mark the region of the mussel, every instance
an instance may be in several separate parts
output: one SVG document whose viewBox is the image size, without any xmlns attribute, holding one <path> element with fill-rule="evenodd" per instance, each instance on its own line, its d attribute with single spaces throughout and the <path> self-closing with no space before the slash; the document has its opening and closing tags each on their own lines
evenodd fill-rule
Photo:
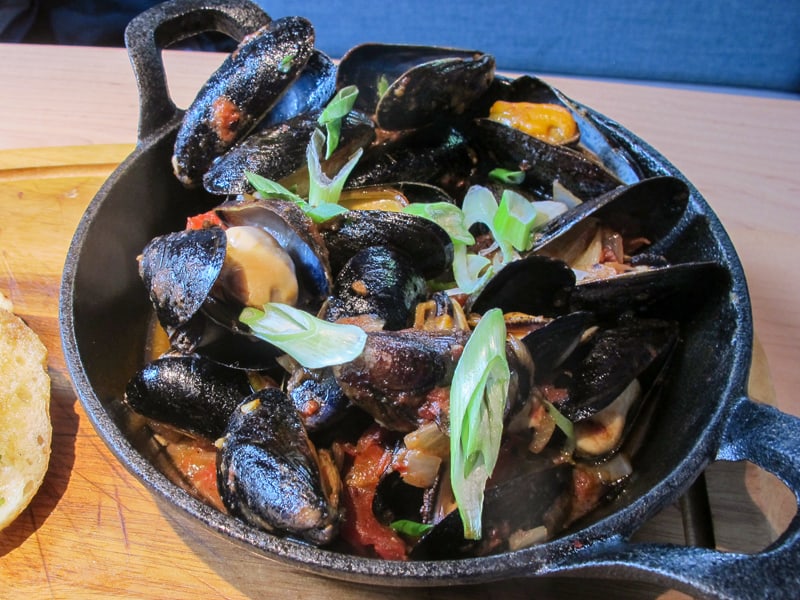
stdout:
<svg viewBox="0 0 800 600">
<path fill-rule="evenodd" d="M 231 513 L 260 528 L 278 533 L 294 535 L 317 545 L 327 544 L 335 537 L 340 516 L 336 486 L 327 479 L 332 471 L 327 465 L 320 466 L 320 457 L 310 440 L 291 402 L 282 391 L 274 388 L 265 388 L 244 399 L 235 411 L 221 440 L 218 462 L 218 485 L 223 502 Z"/>
<path fill-rule="evenodd" d="M 277 101 L 289 85 L 300 75 L 312 53 L 314 41 L 314 31 L 311 23 L 301 17 L 285 17 L 271 22 L 246 38 L 207 81 L 187 110 L 177 134 L 172 162 L 176 177 L 186 186 L 193 187 L 200 184 L 203 175 L 214 160 L 250 131 L 253 127 Z"/>
</svg>

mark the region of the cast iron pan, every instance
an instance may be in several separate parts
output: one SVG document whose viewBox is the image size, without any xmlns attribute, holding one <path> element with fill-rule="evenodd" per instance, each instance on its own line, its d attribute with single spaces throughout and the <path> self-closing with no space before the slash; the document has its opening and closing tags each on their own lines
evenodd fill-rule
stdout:
<svg viewBox="0 0 800 600">
<path fill-rule="evenodd" d="M 672 261 L 715 260 L 727 268 L 730 279 L 686 328 L 684 351 L 669 382 L 645 444 L 635 458 L 635 475 L 621 496 L 595 514 L 589 523 L 543 545 L 485 558 L 436 562 L 392 562 L 339 554 L 261 532 L 202 504 L 167 479 L 124 430 L 125 412 L 120 403 L 126 381 L 140 365 L 151 308 L 137 273 L 136 256 L 152 237 L 184 227 L 185 217 L 213 205 L 203 192 L 185 190 L 171 173 L 170 159 L 176 130 L 182 115 L 169 96 L 160 49 L 192 35 L 213 29 L 238 40 L 269 19 L 259 8 L 245 0 L 176 0 L 151 8 L 132 21 L 125 37 L 139 88 L 141 108 L 138 147 L 105 182 L 79 224 L 66 259 L 60 297 L 60 323 L 66 361 L 80 400 L 98 433 L 123 464 L 163 501 L 237 544 L 290 565 L 335 578 L 372 584 L 416 586 L 474 583 L 510 577 L 553 575 L 587 576 L 648 581 L 708 598 L 795 598 L 800 588 L 800 517 L 795 517 L 781 538 L 760 553 L 745 555 L 692 547 L 630 543 L 630 536 L 650 517 L 679 498 L 712 460 L 748 460 L 776 475 L 796 493 L 800 490 L 800 420 L 752 401 L 746 395 L 752 343 L 751 310 L 743 271 L 729 238 L 709 206 L 692 185 L 688 215 L 679 226 L 669 256 Z M 682 175 L 652 147 L 616 123 L 587 109 L 612 138 L 635 155 L 645 176 Z"/>
</svg>

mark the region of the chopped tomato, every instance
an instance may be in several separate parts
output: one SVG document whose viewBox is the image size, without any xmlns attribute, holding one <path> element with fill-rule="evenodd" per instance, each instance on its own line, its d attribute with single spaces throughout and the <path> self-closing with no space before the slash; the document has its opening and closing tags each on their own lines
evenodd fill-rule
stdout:
<svg viewBox="0 0 800 600">
<path fill-rule="evenodd" d="M 217 452 L 215 446 L 188 439 L 182 442 L 170 444 L 168 451 L 178 469 L 195 489 L 199 497 L 220 510 L 225 511 L 217 486 L 217 475 L 216 462 Z"/>
<path fill-rule="evenodd" d="M 202 229 L 214 226 L 222 226 L 222 222 L 217 215 L 214 210 L 210 211 L 193 216 L 187 218 L 186 229 L 193 230 L 198 229 Z"/>
<path fill-rule="evenodd" d="M 376 426 L 367 430 L 358 441 L 352 466 L 346 473 L 343 492 L 343 500 L 346 516 L 340 530 L 342 538 L 355 548 L 367 554 L 371 549 L 379 557 L 390 560 L 407 560 L 407 550 L 404 541 L 394 530 L 378 521 L 372 510 L 373 501 L 380 478 L 392 461 L 391 449 L 382 440 L 383 430 Z"/>
</svg>

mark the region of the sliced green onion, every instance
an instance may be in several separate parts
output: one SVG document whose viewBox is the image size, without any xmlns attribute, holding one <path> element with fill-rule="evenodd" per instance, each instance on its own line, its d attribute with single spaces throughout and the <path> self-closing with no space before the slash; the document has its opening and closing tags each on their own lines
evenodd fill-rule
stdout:
<svg viewBox="0 0 800 600">
<path fill-rule="evenodd" d="M 403 208 L 403 212 L 425 218 L 434 222 L 441 226 L 448 234 L 453 242 L 460 242 L 464 244 L 471 245 L 475 243 L 475 239 L 469 231 L 468 227 L 465 222 L 465 215 L 456 205 L 446 202 L 424 203 L 417 202 L 409 204 Z"/>
<path fill-rule="evenodd" d="M 389 83 L 388 79 L 384 73 L 378 79 L 376 87 L 377 91 L 377 96 L 379 100 L 381 98 L 385 95 L 389 88 Z"/>
<path fill-rule="evenodd" d="M 495 241 L 501 249 L 504 264 L 510 262 L 518 257 L 512 245 L 497 230 L 494 224 L 494 219 L 498 209 L 497 202 L 492 192 L 488 188 L 478 185 L 473 185 L 468 190 L 462 202 L 462 209 L 464 213 L 467 228 L 478 222 L 485 224 L 490 230 Z"/>
<path fill-rule="evenodd" d="M 400 533 L 414 537 L 419 537 L 434 527 L 432 524 L 426 524 L 404 519 L 400 519 L 389 524 L 390 528 Z"/>
<path fill-rule="evenodd" d="M 471 294 L 482 288 L 483 286 L 494 273 L 490 260 L 483 256 L 467 252 L 467 246 L 460 242 L 454 242 L 454 256 L 452 266 L 454 278 L 457 286 L 463 293 Z"/>
<path fill-rule="evenodd" d="M 306 203 L 301 197 L 274 181 L 252 172 L 246 171 L 245 175 L 250 184 L 254 187 L 257 193 L 264 199 L 268 199 L 272 198 L 291 201 L 300 204 Z"/>
<path fill-rule="evenodd" d="M 321 130 L 316 128 L 308 144 L 306 153 L 309 176 L 309 193 L 308 202 L 313 208 L 325 203 L 337 204 L 339 200 L 345 181 L 363 153 L 363 149 L 359 148 L 335 176 L 331 179 L 324 172 L 321 166 L 320 154 L 325 141 L 325 136 Z"/>
<path fill-rule="evenodd" d="M 502 420 L 509 386 L 510 374 L 505 351 L 506 331 L 502 311 L 496 308 L 488 311 L 481 318 L 466 344 L 455 370 L 450 390 L 450 444 L 451 458 L 450 469 L 451 483 L 463 524 L 465 539 L 480 539 L 482 531 L 482 513 L 485 485 L 495 466 L 499 452 L 503 428 Z"/>
<path fill-rule="evenodd" d="M 517 185 L 523 182 L 525 178 L 525 173 L 522 171 L 513 171 L 502 168 L 494 168 L 489 173 L 489 177 L 505 183 Z"/>
<path fill-rule="evenodd" d="M 321 320 L 306 312 L 282 303 L 266 303 L 261 310 L 250 307 L 245 308 L 238 318 L 251 329 L 253 334 L 262 339 L 269 342 L 288 354 L 305 368 L 321 368 L 351 361 L 362 353 L 367 338 L 366 333 L 357 326 L 346 324 L 337 324 Z"/>
<path fill-rule="evenodd" d="M 571 454 L 575 447 L 575 436 L 573 423 L 558 410 L 553 404 L 543 398 L 542 401 L 547 411 L 553 419 L 557 427 L 563 432 L 567 439 L 566 451 Z"/>
<path fill-rule="evenodd" d="M 326 159 L 330 157 L 338 146 L 340 136 L 342 119 L 352 110 L 358 95 L 358 87 L 351 85 L 343 88 L 334 96 L 319 116 L 318 123 L 326 127 Z"/>
<path fill-rule="evenodd" d="M 518 193 L 511 190 L 505 190 L 502 195 L 500 204 L 493 218 L 493 231 L 519 251 L 524 251 L 530 249 L 533 243 L 532 233 L 537 215 L 537 211 L 530 201 Z"/>
<path fill-rule="evenodd" d="M 290 54 L 283 57 L 278 66 L 278 71 L 281 73 L 288 73 L 291 68 L 292 64 L 294 60 L 294 54 Z"/>
</svg>

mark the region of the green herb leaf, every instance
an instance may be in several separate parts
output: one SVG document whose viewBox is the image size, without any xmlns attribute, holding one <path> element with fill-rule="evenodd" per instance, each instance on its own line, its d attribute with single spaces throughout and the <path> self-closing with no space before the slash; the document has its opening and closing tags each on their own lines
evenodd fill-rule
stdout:
<svg viewBox="0 0 800 600">
<path fill-rule="evenodd" d="M 402 519 L 390 523 L 390 528 L 400 533 L 414 537 L 420 537 L 429 530 L 433 528 L 432 524 L 421 523 L 409 520 Z"/>
<path fill-rule="evenodd" d="M 518 185 L 524 181 L 525 175 L 524 171 L 513 171 L 502 168 L 494 168 L 489 173 L 489 177 L 502 182 L 514 185 Z"/>
<path fill-rule="evenodd" d="M 238 318 L 251 329 L 253 334 L 262 339 L 271 343 L 285 352 L 306 368 L 321 368 L 351 361 L 362 353 L 367 338 L 366 333 L 357 326 L 333 323 L 321 320 L 306 312 L 282 303 L 268 303 L 260 310 L 250 307 L 244 309 Z"/>
<path fill-rule="evenodd" d="M 466 344 L 455 370 L 450 391 L 450 442 L 451 460 L 450 469 L 451 483 L 464 527 L 464 534 L 467 539 L 480 539 L 482 530 L 482 511 L 485 485 L 495 466 L 499 452 L 503 428 L 502 420 L 509 386 L 510 374 L 505 351 L 506 331 L 502 311 L 496 308 L 488 311 L 481 318 Z"/>
</svg>

